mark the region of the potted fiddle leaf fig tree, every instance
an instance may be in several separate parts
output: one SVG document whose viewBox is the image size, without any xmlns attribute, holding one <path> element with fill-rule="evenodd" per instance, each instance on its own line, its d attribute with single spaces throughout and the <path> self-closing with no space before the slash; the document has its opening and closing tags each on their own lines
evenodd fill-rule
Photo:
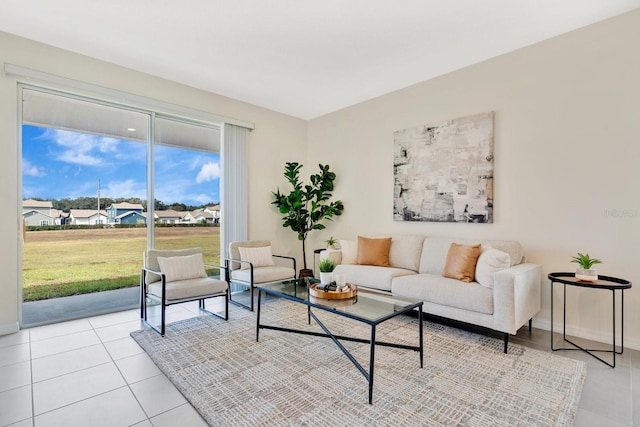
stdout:
<svg viewBox="0 0 640 427">
<path fill-rule="evenodd" d="M 596 264 L 600 264 L 603 262 L 599 259 L 591 258 L 588 253 L 584 254 L 578 252 L 577 256 L 573 256 L 571 262 L 577 263 L 581 266 L 577 268 L 575 276 L 578 280 L 587 281 L 594 281 L 598 280 L 597 271 L 592 267 Z"/>
<path fill-rule="evenodd" d="M 332 221 L 333 217 L 341 215 L 344 209 L 342 201 L 330 201 L 336 177 L 335 173 L 331 171 L 329 165 L 319 164 L 320 171 L 310 176 L 310 183 L 304 184 L 300 178 L 301 164 L 294 162 L 286 162 L 284 175 L 293 188 L 289 193 L 281 193 L 279 188 L 273 194 L 274 198 L 272 202 L 283 216 L 283 227 L 290 228 L 297 233 L 298 239 L 302 242 L 303 262 L 303 268 L 300 272 L 299 278 L 313 276 L 313 271 L 307 268 L 306 259 L 306 240 L 309 232 L 313 230 L 321 230 L 326 228 L 322 222 L 326 220 Z"/>
</svg>

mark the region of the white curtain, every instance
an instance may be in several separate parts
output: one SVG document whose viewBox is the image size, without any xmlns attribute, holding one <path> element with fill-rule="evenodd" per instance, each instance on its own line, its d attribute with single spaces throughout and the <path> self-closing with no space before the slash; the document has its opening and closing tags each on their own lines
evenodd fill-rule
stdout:
<svg viewBox="0 0 640 427">
<path fill-rule="evenodd" d="M 247 165 L 248 149 L 248 136 L 250 129 L 243 127 L 225 123 L 223 129 L 221 153 L 222 161 L 221 215 L 221 234 L 220 238 L 221 250 L 221 259 L 228 256 L 227 252 L 230 241 L 247 240 L 248 216 L 248 169 Z"/>
</svg>

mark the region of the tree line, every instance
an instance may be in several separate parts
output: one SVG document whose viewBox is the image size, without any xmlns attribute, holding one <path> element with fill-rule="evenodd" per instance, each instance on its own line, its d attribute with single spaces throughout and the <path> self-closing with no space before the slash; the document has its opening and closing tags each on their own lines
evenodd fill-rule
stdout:
<svg viewBox="0 0 640 427">
<path fill-rule="evenodd" d="M 32 200 L 47 201 L 51 201 L 54 209 L 67 212 L 71 209 L 97 209 L 98 197 L 79 197 L 77 198 L 48 199 L 36 198 Z M 173 210 L 181 212 L 192 211 L 213 205 L 218 204 L 217 202 L 194 206 L 195 205 L 187 205 L 183 203 L 172 203 L 168 204 L 156 199 L 154 205 L 156 210 Z M 114 203 L 122 203 L 141 204 L 146 212 L 147 208 L 147 201 L 139 198 L 116 198 L 100 197 L 100 209 L 104 210 Z"/>
</svg>

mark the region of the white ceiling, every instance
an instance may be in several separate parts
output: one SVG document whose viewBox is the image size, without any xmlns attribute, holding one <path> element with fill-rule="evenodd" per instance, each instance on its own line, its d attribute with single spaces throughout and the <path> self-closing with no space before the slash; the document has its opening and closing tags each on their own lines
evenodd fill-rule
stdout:
<svg viewBox="0 0 640 427">
<path fill-rule="evenodd" d="M 7 32 L 305 119 L 310 119 L 449 72 L 640 7 L 640 0 L 292 0 L 111 0 L 107 1 L 77 0 L 0 0 L 0 31 Z"/>
</svg>

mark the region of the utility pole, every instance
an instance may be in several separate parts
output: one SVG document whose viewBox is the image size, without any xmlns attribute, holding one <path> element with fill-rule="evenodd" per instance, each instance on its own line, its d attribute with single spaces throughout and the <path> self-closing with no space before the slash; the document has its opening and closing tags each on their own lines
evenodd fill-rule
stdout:
<svg viewBox="0 0 640 427">
<path fill-rule="evenodd" d="M 101 224 L 100 204 L 100 179 L 98 179 L 98 189 L 97 193 L 98 215 L 97 223 L 100 224 Z"/>
</svg>

